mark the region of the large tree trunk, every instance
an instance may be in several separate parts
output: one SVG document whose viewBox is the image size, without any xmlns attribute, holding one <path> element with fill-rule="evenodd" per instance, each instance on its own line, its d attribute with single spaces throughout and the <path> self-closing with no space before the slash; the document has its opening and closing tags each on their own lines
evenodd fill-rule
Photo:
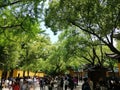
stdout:
<svg viewBox="0 0 120 90">
<path fill-rule="evenodd" d="M 25 77 L 25 71 L 23 71 L 23 77 Z"/>
<path fill-rule="evenodd" d="M 99 83 L 99 81 L 102 77 L 103 80 L 106 76 L 106 71 L 103 67 L 103 70 L 102 68 L 98 70 L 97 69 L 92 71 L 88 71 L 88 77 L 91 78 L 92 82 L 93 80 L 94 88 L 95 88 L 97 83 Z"/>
<path fill-rule="evenodd" d="M 13 71 L 15 70 L 11 70 L 10 73 L 9 77 L 13 77 Z"/>
<path fill-rule="evenodd" d="M 2 76 L 2 78 L 7 79 L 7 71 L 3 71 Z"/>
</svg>

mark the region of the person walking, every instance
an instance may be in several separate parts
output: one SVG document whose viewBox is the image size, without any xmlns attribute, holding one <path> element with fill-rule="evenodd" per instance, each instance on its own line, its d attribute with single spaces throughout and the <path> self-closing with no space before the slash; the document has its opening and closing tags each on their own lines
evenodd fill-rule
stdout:
<svg viewBox="0 0 120 90">
<path fill-rule="evenodd" d="M 39 82 L 40 88 L 40 90 L 43 90 L 44 82 L 45 81 L 41 78 Z"/>
<path fill-rule="evenodd" d="M 89 78 L 88 77 L 88 82 L 91 90 L 93 90 L 93 81 Z"/>
<path fill-rule="evenodd" d="M 77 87 L 78 83 L 78 81 L 76 77 L 73 77 L 74 87 L 75 89 Z"/>
<path fill-rule="evenodd" d="M 62 76 L 60 79 L 60 90 L 63 90 L 63 87 L 64 81 Z"/>
<path fill-rule="evenodd" d="M 84 83 L 82 85 L 82 90 L 91 90 L 90 86 L 88 82 L 88 78 L 84 78 L 83 81 L 84 79 Z"/>
<path fill-rule="evenodd" d="M 74 84 L 73 77 L 69 77 L 69 86 L 70 90 L 73 90 L 74 88 Z"/>
<path fill-rule="evenodd" d="M 69 82 L 65 76 L 64 84 L 65 86 L 65 90 L 67 90 L 69 83 Z"/>
<path fill-rule="evenodd" d="M 20 87 L 18 82 L 15 82 L 12 87 L 13 89 L 14 90 L 20 90 Z"/>
</svg>

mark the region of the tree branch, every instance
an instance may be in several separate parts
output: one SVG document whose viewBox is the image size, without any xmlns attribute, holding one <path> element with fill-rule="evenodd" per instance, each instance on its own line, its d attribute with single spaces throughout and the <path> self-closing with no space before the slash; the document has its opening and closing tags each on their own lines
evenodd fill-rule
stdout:
<svg viewBox="0 0 120 90">
<path fill-rule="evenodd" d="M 12 5 L 16 4 L 20 2 L 21 2 L 21 0 L 17 0 L 19 1 L 15 1 L 10 3 L 0 5 L 0 9 L 1 8 Z"/>
<path fill-rule="evenodd" d="M 81 29 L 81 30 L 91 34 L 97 37 L 97 38 L 108 46 L 112 52 L 114 52 L 118 54 L 120 54 L 120 53 L 112 44 L 105 41 L 104 39 L 94 32 L 92 32 L 93 30 L 92 31 L 85 29 L 79 25 L 79 22 L 78 24 L 75 22 L 68 20 L 68 23 L 69 21 L 72 25 L 76 26 Z"/>
<path fill-rule="evenodd" d="M 93 48 L 93 56 L 94 54 L 97 59 L 100 66 L 102 66 L 100 59 L 96 52 L 95 48 Z"/>
<path fill-rule="evenodd" d="M 22 25 L 20 24 L 13 25 L 15 24 L 12 25 L 0 26 L 1 29 L 5 29 L 9 28 L 18 27 Z"/>
<path fill-rule="evenodd" d="M 81 57 L 83 58 L 89 62 L 92 63 L 92 61 L 88 58 L 84 56 Z"/>
<path fill-rule="evenodd" d="M 82 30 L 95 36 L 100 40 L 106 44 L 107 46 L 108 43 L 102 39 L 103 38 L 98 36 L 100 35 L 95 34 L 97 33 L 92 32 L 89 30 L 83 28 L 78 24 L 74 22 L 69 20 L 69 22 L 73 25 L 78 27 Z M 90 27 L 89 28 L 93 31 Z"/>
</svg>

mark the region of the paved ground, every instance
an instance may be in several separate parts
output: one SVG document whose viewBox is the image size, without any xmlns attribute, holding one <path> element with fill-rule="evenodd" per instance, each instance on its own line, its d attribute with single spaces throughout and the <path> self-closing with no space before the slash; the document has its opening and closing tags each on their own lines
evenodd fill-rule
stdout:
<svg viewBox="0 0 120 90">
<path fill-rule="evenodd" d="M 73 90 L 81 90 L 82 83 L 80 81 L 76 89 Z M 39 85 L 36 85 L 35 90 L 40 90 L 40 89 Z M 10 90 L 8 88 L 4 88 L 1 90 Z M 48 90 L 48 89 L 47 85 L 44 90 Z M 57 90 L 55 87 L 53 90 Z M 68 90 L 70 90 L 69 87 Z M 34 89 L 33 88 L 33 90 L 34 90 Z"/>
</svg>

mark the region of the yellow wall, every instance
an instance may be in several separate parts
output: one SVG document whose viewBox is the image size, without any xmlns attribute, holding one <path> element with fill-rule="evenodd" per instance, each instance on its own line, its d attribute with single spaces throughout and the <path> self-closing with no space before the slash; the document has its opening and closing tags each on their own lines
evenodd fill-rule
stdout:
<svg viewBox="0 0 120 90">
<path fill-rule="evenodd" d="M 29 76 L 33 77 L 34 75 L 34 73 L 33 72 L 29 72 Z"/>
<path fill-rule="evenodd" d="M 44 77 L 46 75 L 42 72 L 39 72 L 35 74 L 34 72 L 29 72 L 29 76 L 33 77 L 35 75 L 40 77 Z M 23 71 L 21 70 L 14 70 L 13 73 L 13 77 L 18 77 L 18 73 L 20 76 L 21 77 L 23 77 Z M 25 72 L 25 76 L 28 76 L 28 72 L 26 70 Z"/>
<path fill-rule="evenodd" d="M 42 77 L 46 76 L 45 75 L 43 72 L 39 72 L 38 71 L 37 76 Z"/>
<path fill-rule="evenodd" d="M 19 74 L 21 78 L 22 76 L 23 78 L 23 71 L 19 70 L 14 70 L 13 73 L 13 77 L 18 77 Z"/>
<path fill-rule="evenodd" d="M 2 76 L 2 70 L 0 70 L 0 79 Z"/>
<path fill-rule="evenodd" d="M 19 77 L 23 77 L 23 72 L 24 71 L 15 69 L 14 71 L 13 69 L 13 77 L 18 77 L 19 74 Z M 35 75 L 40 77 L 44 77 L 45 75 L 45 73 L 41 72 L 36 73 L 36 75 L 34 72 L 30 72 L 29 71 L 29 76 L 32 77 Z M 0 70 L 0 79 L 2 76 L 2 70 Z M 25 76 L 28 76 L 28 72 L 26 70 L 25 72 Z M 8 70 L 7 75 L 8 78 L 10 74 L 10 73 Z"/>
</svg>

